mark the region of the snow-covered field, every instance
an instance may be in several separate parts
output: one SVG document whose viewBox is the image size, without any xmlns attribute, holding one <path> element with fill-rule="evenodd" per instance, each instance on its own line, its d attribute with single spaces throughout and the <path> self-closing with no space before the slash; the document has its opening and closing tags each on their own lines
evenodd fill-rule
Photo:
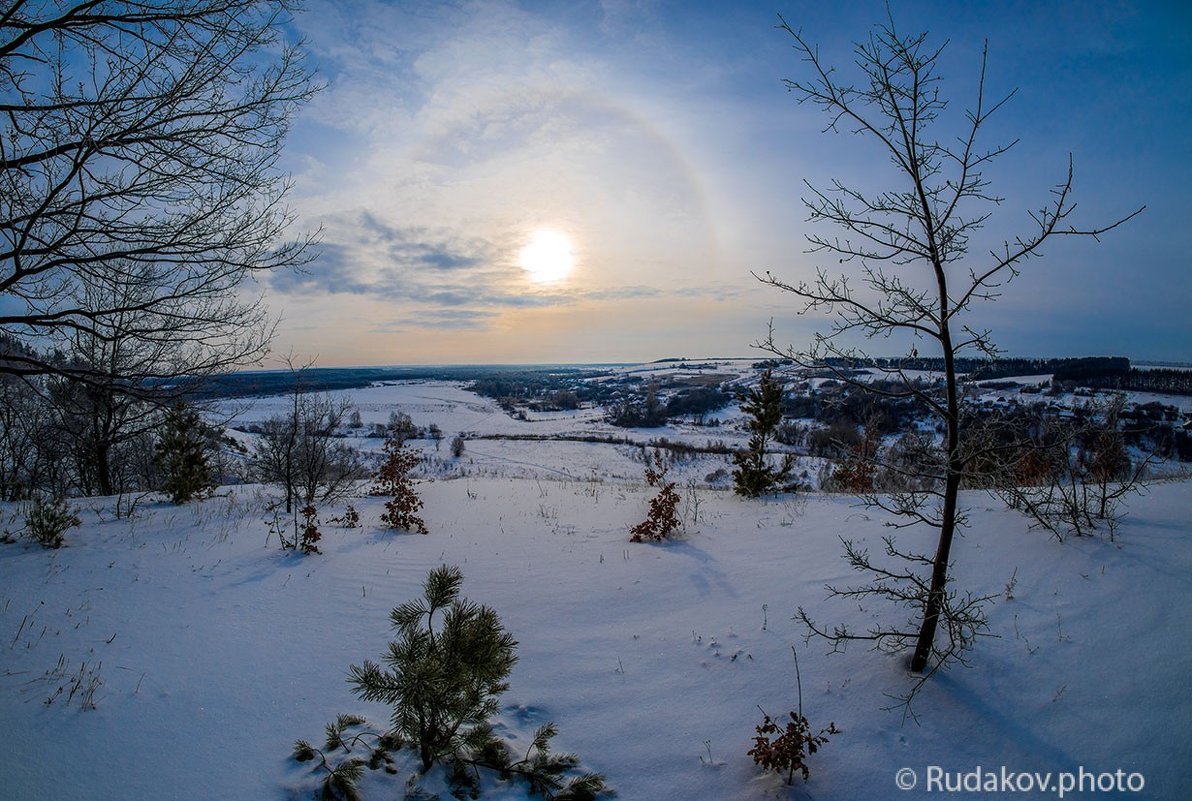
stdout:
<svg viewBox="0 0 1192 801">
<path fill-rule="evenodd" d="M 427 459 L 426 472 L 446 476 L 551 478 L 565 480 L 609 480 L 641 484 L 643 468 L 640 446 L 586 442 L 580 438 L 607 438 L 644 443 L 660 438 L 702 447 L 722 441 L 736 448 L 744 445 L 749 435 L 741 429 L 727 425 L 714 427 L 677 424 L 647 429 L 618 428 L 606 422 L 603 408 L 584 408 L 567 412 L 529 413 L 524 421 L 505 413 L 495 401 L 475 395 L 452 382 L 419 381 L 380 385 L 365 389 L 329 392 L 330 398 L 350 400 L 364 425 L 351 444 L 367 452 L 379 453 L 384 440 L 365 436 L 371 423 L 385 423 L 394 409 L 409 415 L 413 424 L 421 429 L 437 424 L 445 436 L 437 445 L 428 439 L 412 440 L 409 445 L 419 449 Z M 258 422 L 284 412 L 289 401 L 284 395 L 253 400 L 250 408 L 243 408 L 244 401 L 227 402 L 225 407 L 238 424 Z M 672 479 L 703 479 L 705 474 L 720 467 L 731 468 L 731 458 L 723 454 L 675 465 Z M 465 455 L 457 461 L 449 456 L 450 439 L 461 433 L 467 437 Z M 715 415 L 727 419 L 740 416 L 735 405 Z M 539 438 L 573 438 L 543 443 Z"/>
<path fill-rule="evenodd" d="M 579 753 L 586 768 L 603 772 L 622 799 L 704 801 L 769 798 L 872 799 L 931 797 L 931 768 L 970 774 L 975 770 L 1049 773 L 1056 788 L 1066 772 L 1137 774 L 1146 784 L 1142 793 L 1067 793 L 1067 797 L 1187 798 L 1192 776 L 1192 644 L 1189 601 L 1192 596 L 1192 484 L 1171 481 L 1132 501 L 1116 540 L 1073 538 L 1058 544 L 982 493 L 965 493 L 973 523 L 954 547 L 956 587 L 999 597 L 989 610 L 990 632 L 971 655 L 971 665 L 932 678 L 913 704 L 919 723 L 882 709 L 912 684 L 901 659 L 856 648 L 832 655 L 790 618 L 799 606 L 824 623 L 902 622 L 897 610 L 826 599 L 824 585 L 858 581 L 840 556 L 840 535 L 881 549 L 882 519 L 849 497 L 812 494 L 750 502 L 708 487 L 684 498 L 686 530 L 681 540 L 660 546 L 628 542 L 628 528 L 643 519 L 650 494 L 631 446 L 470 439 L 463 459 L 468 475 L 420 483 L 430 536 L 395 534 L 378 527 L 382 498 L 354 498 L 364 528 L 323 527 L 323 555 L 303 557 L 281 550 L 263 522 L 263 489 L 243 486 L 184 508 L 146 501 L 131 519 L 113 519 L 111 498 L 80 502 L 84 525 L 67 533 L 67 548 L 49 552 L 24 540 L 0 546 L 0 719 L 8 736 L 0 757 L 0 799 L 300 799 L 314 794 L 315 774 L 288 758 L 294 739 L 322 740 L 322 727 L 340 713 L 358 713 L 383 727 L 390 711 L 355 699 L 345 679 L 348 665 L 379 657 L 390 637 L 388 610 L 418 594 L 427 570 L 447 562 L 464 570 L 464 595 L 496 609 L 521 646 L 500 716 L 500 733 L 522 744 L 547 719 L 560 725 L 556 747 Z M 422 383 L 352 392 L 365 420 L 385 420 L 395 403 L 419 425 L 438 424 L 445 434 L 608 431 L 584 412 L 522 422 L 452 385 Z M 805 713 L 817 729 L 832 721 L 843 731 L 809 760 L 811 780 L 789 789 L 746 757 L 761 711 L 782 717 L 797 704 L 792 646 L 798 649 Z M 366 799 L 403 798 L 410 768 L 395 777 L 369 776 Z M 902 531 L 899 544 L 929 550 L 931 532 Z M 523 790 L 489 786 L 486 799 L 525 799 Z M 895 776 L 905 767 L 917 772 L 916 789 L 900 791 Z M 0 507 L 0 527 L 17 528 L 15 507 Z M 693 476 L 711 470 L 719 456 L 685 467 Z M 641 436 L 708 436 L 702 432 L 653 431 Z M 268 416 L 268 400 L 241 418 Z"/>
</svg>

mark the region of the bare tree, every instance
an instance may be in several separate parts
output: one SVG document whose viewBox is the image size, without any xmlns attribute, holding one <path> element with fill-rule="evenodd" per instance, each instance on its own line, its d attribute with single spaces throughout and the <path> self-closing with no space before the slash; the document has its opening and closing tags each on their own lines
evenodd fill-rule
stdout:
<svg viewBox="0 0 1192 801">
<path fill-rule="evenodd" d="M 1072 160 L 1046 206 L 1030 213 L 1030 230 L 990 251 L 984 259 L 970 256 L 970 240 L 985 226 L 1000 199 L 992 193 L 982 170 L 1016 143 L 986 147 L 978 142 L 987 122 L 1014 93 L 990 103 L 985 96 L 984 54 L 974 103 L 958 127 L 950 127 L 943 116 L 948 107 L 935 67 L 943 48 L 928 45 L 926 34 L 902 35 L 892 21 L 880 26 L 854 50 L 861 81 L 849 84 L 822 60 L 819 50 L 782 19 L 780 28 L 790 35 L 810 74 L 806 80 L 786 80 L 787 90 L 826 113 L 829 131 L 857 134 L 887 156 L 900 178 L 898 187 L 874 193 L 835 182 L 823 189 L 808 184 L 810 195 L 803 199 L 811 221 L 843 228 L 844 236 L 808 235 L 811 251 L 859 265 L 854 276 L 833 276 L 821 268 L 813 281 L 789 283 L 767 272 L 757 277 L 764 283 L 796 296 L 803 303 L 800 313 L 817 310 L 835 315 L 829 332 L 817 334 L 807 351 L 777 344 L 772 327 L 759 347 L 804 365 L 833 370 L 841 380 L 860 389 L 897 397 L 915 398 L 940 421 L 943 434 L 932 479 L 925 490 L 869 497 L 894 515 L 893 526 L 926 525 L 939 530 L 934 554 L 901 553 L 888 541 L 887 554 L 907 567 L 883 567 L 872 563 L 862 549 L 846 546 L 851 563 L 875 575 L 889 598 L 912 608 L 912 626 L 855 634 L 846 630 L 816 631 L 836 640 L 861 639 L 896 650 L 913 646 L 912 671 L 934 670 L 968 644 L 972 626 L 981 626 L 970 601 L 949 594 L 948 573 L 954 534 L 965 518 L 958 506 L 958 491 L 966 474 L 961 378 L 956 367 L 957 355 L 970 349 L 995 357 L 990 331 L 970 328 L 962 320 L 975 302 L 995 298 L 1010 279 L 1055 236 L 1095 237 L 1120 225 L 1143 209 L 1101 227 L 1078 227 L 1072 223 Z M 877 360 L 847 342 L 853 336 L 888 338 L 893 334 L 908 335 L 916 344 L 906 360 Z M 918 383 L 907 369 L 921 342 L 943 357 L 943 382 L 933 387 Z M 943 648 L 935 645 L 937 625 L 950 608 L 963 610 L 960 628 Z M 876 388 L 848 369 L 859 365 L 878 370 L 897 383 Z"/>
<path fill-rule="evenodd" d="M 283 240 L 292 215 L 284 204 L 288 181 L 275 167 L 293 112 L 316 88 L 297 48 L 284 41 L 281 25 L 295 4 L 289 0 L 17 0 L 0 5 L 0 308 L 0 330 L 36 347 L 0 361 L 0 372 L 28 376 L 55 374 L 82 381 L 106 381 L 100 368 L 86 361 L 64 362 L 44 355 L 79 334 L 103 342 L 118 325 L 127 337 L 157 346 L 170 343 L 170 355 L 127 377 L 125 391 L 182 375 L 200 376 L 257 360 L 264 352 L 272 332 L 260 300 L 245 293 L 247 278 L 254 272 L 303 264 L 309 259 L 310 238 Z M 88 303 L 90 287 L 102 287 L 104 303 Z"/>
<path fill-rule="evenodd" d="M 159 426 L 166 411 L 165 399 L 178 395 L 182 387 L 145 383 L 148 377 L 188 374 L 185 356 L 191 351 L 186 341 L 173 338 L 146 336 L 144 332 L 161 314 L 160 310 L 135 311 L 131 309 L 155 290 L 144 282 L 115 282 L 105 278 L 72 286 L 65 292 L 80 310 L 110 309 L 95 326 L 68 329 L 58 337 L 66 352 L 51 362 L 58 372 L 41 382 L 76 464 L 77 488 L 88 494 L 109 495 L 147 487 L 149 475 L 133 475 L 134 469 L 152 465 L 150 433 Z M 86 373 L 86 381 L 73 380 L 75 373 Z M 176 330 L 190 327 L 181 320 Z"/>
<path fill-rule="evenodd" d="M 368 476 L 363 458 L 357 449 L 349 445 L 336 434 L 345 424 L 352 403 L 345 399 L 337 400 L 326 394 L 317 395 L 309 394 L 302 397 L 299 404 L 299 446 L 296 450 L 297 491 L 305 504 L 333 502 L 343 497 L 354 488 L 355 482 Z"/>
<path fill-rule="evenodd" d="M 265 421 L 253 455 L 254 471 L 260 480 L 280 487 L 285 495 L 285 512 L 292 513 L 301 504 L 328 503 L 341 498 L 352 489 L 355 481 L 367 476 L 360 453 L 336 437 L 337 429 L 346 425 L 352 404 L 346 400 L 336 400 L 329 395 L 309 393 L 303 382 L 304 372 L 309 366 L 297 367 L 290 365 L 294 381 L 289 397 L 291 407 L 283 414 L 274 416 Z"/>
<path fill-rule="evenodd" d="M 1020 510 L 1030 518 L 1032 527 L 1042 528 L 1062 542 L 1068 535 L 1085 536 L 1104 528 L 1112 540 L 1124 513 L 1123 505 L 1129 496 L 1142 494 L 1147 490 L 1144 480 L 1153 464 L 1159 460 L 1157 451 L 1151 450 L 1134 459 L 1127 448 L 1120 420 L 1125 404 L 1125 395 L 1117 394 L 1101 404 L 1096 402 L 1075 409 L 1072 419 L 1040 421 L 1026 438 L 1016 432 L 1005 438 L 1015 446 L 993 477 L 992 490 L 1013 508 Z"/>
<path fill-rule="evenodd" d="M 0 500 L 15 501 L 33 497 L 40 490 L 55 495 L 63 495 L 69 487 L 65 472 L 52 409 L 34 387 L 17 377 L 0 373 Z M 0 334 L 0 358 L 27 350 L 19 342 Z"/>
</svg>

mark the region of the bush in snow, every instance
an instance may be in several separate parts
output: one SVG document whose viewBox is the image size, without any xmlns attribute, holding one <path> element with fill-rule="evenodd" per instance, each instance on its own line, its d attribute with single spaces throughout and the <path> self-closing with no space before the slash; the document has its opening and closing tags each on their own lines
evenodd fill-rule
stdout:
<svg viewBox="0 0 1192 801">
<path fill-rule="evenodd" d="M 318 554 L 322 553 L 317 544 L 321 538 L 317 509 L 313 503 L 307 503 L 302 509 L 298 510 L 291 516 L 282 514 L 280 500 L 275 500 L 265 510 L 270 515 L 265 521 L 271 536 L 276 534 L 283 550 L 293 550 L 305 555 Z"/>
<path fill-rule="evenodd" d="M 49 499 L 40 497 L 34 500 L 25 518 L 25 529 L 35 541 L 47 548 L 60 548 L 64 543 L 64 533 L 70 528 L 80 526 L 82 521 L 62 496 Z"/>
<path fill-rule="evenodd" d="M 328 727 L 326 749 L 317 749 L 302 740 L 296 743 L 293 756 L 300 761 L 320 760 L 316 768 L 323 772 L 323 798 L 357 798 L 356 782 L 366 767 L 396 772 L 392 754 L 406 747 L 416 755 L 421 774 L 441 764 L 455 797 L 479 797 L 478 770 L 489 769 L 502 781 L 517 778 L 525 782 L 531 794 L 558 801 L 586 801 L 607 793 L 602 776 L 593 773 L 567 778 L 579 763 L 575 755 L 551 753 L 550 742 L 558 730 L 549 722 L 538 729 L 525 755 L 517 754 L 495 735 L 490 719 L 498 710 L 498 696 L 508 688 L 506 680 L 516 660 L 516 643 L 493 610 L 458 597 L 463 576 L 457 567 L 441 566 L 428 574 L 422 597 L 393 609 L 390 618 L 398 633 L 384 658 L 386 668 L 367 660 L 362 666 L 351 666 L 349 679 L 360 699 L 393 705 L 392 728 L 383 733 L 357 729 L 364 721 L 344 716 Z M 351 757 L 333 767 L 326 755 L 341 748 L 348 754 L 361 745 L 369 750 L 369 758 Z"/>
<path fill-rule="evenodd" d="M 358 528 L 360 523 L 360 517 L 358 512 L 353 505 L 348 504 L 344 513 L 342 516 L 329 518 L 327 522 L 341 525 L 344 529 L 351 529 Z"/>
<path fill-rule="evenodd" d="M 303 554 L 317 554 L 322 553 L 317 544 L 322 537 L 318 527 L 317 508 L 309 503 L 300 510 L 302 517 L 297 545 Z"/>
<path fill-rule="evenodd" d="M 385 504 L 386 512 L 381 515 L 382 523 L 394 529 L 416 530 L 422 534 L 429 534 L 425 523 L 417 513 L 423 507 L 423 502 L 414 489 L 414 482 L 409 473 L 420 462 L 417 454 L 404 448 L 404 439 L 394 436 L 387 440 L 383 446 L 385 459 L 376 478 L 376 485 L 370 490 L 370 494 L 381 496 L 393 496 Z"/>
<path fill-rule="evenodd" d="M 879 463 L 878 458 L 881 440 L 875 426 L 865 425 L 860 440 L 848 446 L 846 456 L 835 464 L 829 477 L 822 488 L 829 491 L 862 494 L 871 493 L 877 488 Z"/>
<path fill-rule="evenodd" d="M 631 528 L 631 541 L 635 542 L 652 541 L 657 542 L 666 539 L 680 527 L 681 522 L 677 513 L 677 508 L 680 498 L 675 488 L 676 482 L 665 482 L 665 477 L 668 469 L 660 450 L 655 449 L 652 463 L 646 467 L 645 476 L 648 485 L 659 489 L 658 493 L 651 501 L 647 519 Z"/>
<path fill-rule="evenodd" d="M 803 715 L 801 687 L 801 677 L 798 666 L 797 651 L 792 647 L 795 660 L 798 701 L 798 710 L 789 713 L 789 720 L 783 728 L 762 709 L 763 722 L 755 728 L 754 747 L 747 752 L 762 769 L 786 775 L 786 784 L 792 784 L 795 771 L 801 772 L 805 781 L 809 778 L 810 772 L 805 760 L 829 740 L 827 735 L 840 734 L 834 723 L 814 734 L 807 718 Z"/>
<path fill-rule="evenodd" d="M 827 735 L 840 733 L 833 723 L 816 734 L 812 734 L 810 723 L 801 713 L 793 711 L 789 713 L 790 720 L 783 729 L 763 711 L 764 722 L 757 726 L 754 746 L 748 753 L 763 769 L 786 775 L 786 783 L 791 785 L 795 771 L 800 771 L 805 781 L 810 777 L 806 759 L 828 741 Z"/>
</svg>

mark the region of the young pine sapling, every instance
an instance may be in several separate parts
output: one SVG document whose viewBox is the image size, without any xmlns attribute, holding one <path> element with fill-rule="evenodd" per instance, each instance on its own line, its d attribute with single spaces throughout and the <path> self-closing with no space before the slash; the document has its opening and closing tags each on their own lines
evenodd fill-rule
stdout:
<svg viewBox="0 0 1192 801">
<path fill-rule="evenodd" d="M 420 774 L 441 766 L 456 798 L 479 796 L 479 771 L 487 769 L 503 781 L 520 779 L 531 793 L 552 801 L 591 801 L 609 793 L 602 776 L 592 773 L 570 776 L 579 765 L 577 756 L 551 752 L 549 743 L 558 731 L 552 722 L 539 727 L 524 755 L 514 754 L 510 746 L 497 737 L 490 719 L 499 711 L 498 696 L 508 688 L 507 679 L 516 660 L 516 643 L 493 610 L 459 597 L 463 576 L 457 567 L 441 566 L 428 574 L 421 597 L 393 609 L 390 618 L 398 634 L 383 658 L 384 666 L 370 661 L 350 668 L 349 680 L 360 699 L 392 705 L 391 728 L 383 734 L 359 729 L 362 719 L 344 716 L 328 729 L 327 749 L 319 750 L 299 740 L 293 754 L 300 761 L 320 760 L 318 767 L 324 774 L 324 798 L 357 799 L 356 783 L 366 767 L 396 772 L 391 754 L 408 748 L 416 758 Z M 363 743 L 372 750 L 369 760 L 355 757 L 333 766 L 325 755 L 341 747 L 347 752 Z"/>
</svg>

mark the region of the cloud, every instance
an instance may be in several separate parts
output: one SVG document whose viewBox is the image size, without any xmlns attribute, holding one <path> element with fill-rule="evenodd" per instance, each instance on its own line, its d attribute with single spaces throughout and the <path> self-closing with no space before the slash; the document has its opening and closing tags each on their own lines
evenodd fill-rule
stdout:
<svg viewBox="0 0 1192 801">
<path fill-rule="evenodd" d="M 345 293 L 368 293 L 371 289 L 371 283 L 359 279 L 353 268 L 352 248 L 332 242 L 321 242 L 317 247 L 317 258 L 313 263 L 300 269 L 276 270 L 269 273 L 269 285 L 274 292 L 292 296 L 306 296 Z"/>
<path fill-rule="evenodd" d="M 486 328 L 499 316 L 499 312 L 473 309 L 454 309 L 428 308 L 410 312 L 400 320 L 382 321 L 373 327 L 372 332 L 384 334 L 422 329 L 471 330 L 481 330 Z"/>
<path fill-rule="evenodd" d="M 579 297 L 584 300 L 597 301 L 604 301 L 627 300 L 660 297 L 663 293 L 658 288 L 646 286 L 627 286 L 592 290 L 579 293 Z"/>
<path fill-rule="evenodd" d="M 478 237 L 463 237 L 448 230 L 419 226 L 402 226 L 389 223 L 370 210 L 333 219 L 326 229 L 335 238 L 319 244 L 319 257 L 303 271 L 277 272 L 270 277 L 272 291 L 295 298 L 341 295 L 359 296 L 416 307 L 419 326 L 477 327 L 497 316 L 497 309 L 528 308 L 570 304 L 577 298 L 575 292 L 527 287 L 520 269 L 512 265 L 508 246 Z"/>
<path fill-rule="evenodd" d="M 528 285 L 520 269 L 510 265 L 500 244 L 476 238 L 465 239 L 424 227 L 401 227 L 386 223 L 368 211 L 356 215 L 354 225 L 340 224 L 333 229 L 341 235 L 350 230 L 357 235 L 351 240 L 322 242 L 318 259 L 304 270 L 272 274 L 272 291 L 295 298 L 334 295 L 355 295 L 405 305 L 418 311 L 413 316 L 419 327 L 481 327 L 498 316 L 501 309 L 522 309 L 655 298 L 663 296 L 661 289 L 643 284 L 586 288 L 563 285 L 548 287 Z M 682 294 L 691 296 L 721 294 L 720 290 L 701 291 L 697 288 L 684 288 Z"/>
<path fill-rule="evenodd" d="M 365 210 L 351 215 L 335 215 L 324 220 L 325 237 L 318 247 L 318 258 L 306 270 L 274 274 L 270 279 L 273 291 L 291 295 L 330 294 L 359 294 L 380 295 L 392 298 L 425 297 L 458 284 L 479 281 L 482 285 L 499 272 L 500 247 L 479 237 L 463 237 L 446 230 L 436 230 L 423 226 L 398 226 L 385 222 L 372 211 Z"/>
<path fill-rule="evenodd" d="M 444 231 L 434 231 L 426 227 L 418 226 L 399 227 L 383 222 L 373 213 L 366 210 L 358 214 L 358 229 L 363 235 L 360 245 L 374 244 L 381 246 L 390 261 L 394 264 L 407 267 L 420 266 L 446 270 L 477 266 L 493 259 L 495 253 L 492 244 L 478 238 L 467 239 Z"/>
</svg>

